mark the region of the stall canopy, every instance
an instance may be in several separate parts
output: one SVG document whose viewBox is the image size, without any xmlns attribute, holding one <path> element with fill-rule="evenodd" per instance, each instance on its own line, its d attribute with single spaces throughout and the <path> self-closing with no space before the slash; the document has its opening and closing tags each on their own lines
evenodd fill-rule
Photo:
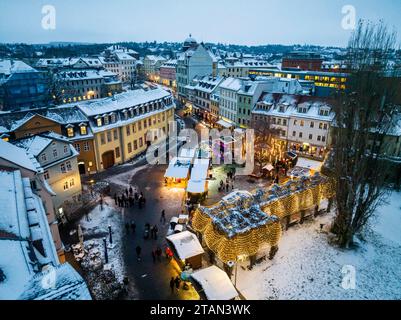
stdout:
<svg viewBox="0 0 401 320">
<path fill-rule="evenodd" d="M 231 300 L 237 297 L 238 293 L 232 283 L 227 274 L 222 270 L 216 266 L 212 266 L 207 268 L 202 269 L 191 274 L 191 276 L 195 282 L 201 286 L 208 300 Z"/>
<path fill-rule="evenodd" d="M 310 170 L 317 171 L 319 172 L 323 164 L 323 162 L 318 161 L 305 158 L 301 157 L 299 157 L 297 162 L 296 165 L 297 167 L 306 168 Z"/>
<path fill-rule="evenodd" d="M 188 181 L 187 190 L 188 193 L 203 193 L 207 191 L 206 188 L 206 180 L 194 180 L 192 179 Z"/>
<path fill-rule="evenodd" d="M 185 158 L 181 158 L 175 157 L 170 162 L 165 174 L 166 179 L 167 178 L 186 179 L 188 176 L 191 163 L 190 159 Z"/>
<path fill-rule="evenodd" d="M 188 231 L 184 231 L 179 233 L 171 235 L 166 238 L 174 247 L 179 259 L 184 260 L 196 256 L 200 255 L 204 253 L 204 251 L 196 235 Z"/>
<path fill-rule="evenodd" d="M 216 122 L 216 124 L 224 128 L 230 129 L 230 128 L 234 127 L 234 123 L 232 123 L 222 119 L 220 119 L 220 120 Z"/>
</svg>

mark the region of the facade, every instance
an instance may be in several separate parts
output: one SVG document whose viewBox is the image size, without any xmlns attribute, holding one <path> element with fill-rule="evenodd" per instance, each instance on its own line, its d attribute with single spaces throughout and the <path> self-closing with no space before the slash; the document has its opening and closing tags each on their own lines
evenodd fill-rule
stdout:
<svg viewBox="0 0 401 320">
<path fill-rule="evenodd" d="M 151 81 L 158 82 L 160 81 L 160 67 L 167 61 L 164 57 L 160 56 L 150 55 L 148 55 L 144 57 L 143 62 L 143 71 L 147 79 Z"/>
<path fill-rule="evenodd" d="M 123 82 L 129 82 L 136 81 L 137 73 L 137 65 L 136 52 L 132 50 L 132 52 L 128 49 L 122 48 L 117 46 L 117 49 L 111 50 L 113 49 L 106 50 L 103 54 L 99 59 L 104 69 L 110 72 L 117 74 L 119 79 Z"/>
<path fill-rule="evenodd" d="M 264 92 L 261 96 L 252 112 L 252 126 L 257 126 L 264 122 L 269 124 L 273 128 L 277 130 L 276 135 L 276 139 L 289 150 L 302 155 L 314 158 L 323 159 L 330 144 L 330 130 L 334 116 L 330 102 L 312 97 L 297 95 L 273 94 Z"/>
<path fill-rule="evenodd" d="M 73 105 L 68 105 L 63 107 L 40 109 L 30 112 L 24 112 L 4 113 L 0 114 L 0 134 L 5 141 L 12 141 L 33 135 L 49 132 L 53 132 L 67 137 L 74 147 L 79 152 L 78 161 L 78 167 L 80 174 L 90 174 L 96 172 L 97 168 L 93 136 L 93 132 L 89 124 L 89 120 L 78 108 Z"/>
<path fill-rule="evenodd" d="M 0 60 L 0 110 L 16 110 L 42 107 L 48 105 L 51 100 L 49 89 L 49 80 L 46 72 L 39 71 L 33 68 L 21 61 L 13 60 Z"/>
<path fill-rule="evenodd" d="M 98 69 L 98 70 L 103 68 L 101 61 L 97 58 L 81 57 L 76 58 L 46 58 L 38 60 L 35 66 L 38 70 L 51 71 L 58 72 L 64 69 Z"/>
<path fill-rule="evenodd" d="M 212 53 L 208 50 L 207 50 L 203 44 L 197 44 L 196 40 L 190 37 L 184 42 L 183 51 L 178 56 L 176 74 L 178 96 L 181 102 L 186 102 L 189 98 L 188 90 L 187 86 L 192 86 L 194 77 L 200 78 L 204 76 L 215 75 L 217 68 L 217 63 Z"/>
<path fill-rule="evenodd" d="M 122 91 L 122 84 L 115 73 L 103 70 L 93 70 L 89 69 L 87 70 L 64 70 L 56 75 L 60 86 L 59 90 L 61 91 L 62 98 L 64 103 L 74 102 L 84 100 L 97 99 L 119 93 Z"/>
<path fill-rule="evenodd" d="M 219 93 L 219 84 L 223 82 L 224 78 L 220 77 L 206 76 L 199 79 L 194 89 L 195 94 L 194 95 L 193 106 L 195 110 L 195 113 L 199 115 L 204 121 L 211 124 L 215 123 L 218 119 L 218 114 L 212 112 L 212 96 Z"/>
<path fill-rule="evenodd" d="M 28 177 L 24 177 L 20 170 L 0 170 L 0 194 L 0 205 L 3 210 L 1 215 L 0 226 L 0 252 L 2 252 L 1 265 L 1 273 L 7 281 L 2 281 L 0 287 L 0 298 L 14 300 L 19 299 L 23 300 L 44 299 L 51 300 L 92 299 L 87 287 L 81 276 L 67 263 L 63 263 L 58 257 L 54 239 L 52 232 L 48 214 L 44 200 L 37 193 Z M 49 272 L 52 272 L 54 283 L 49 286 Z"/>
<path fill-rule="evenodd" d="M 87 101 L 76 105 L 88 119 L 94 138 L 94 144 L 97 170 L 100 171 L 108 168 L 116 164 L 123 163 L 135 157 L 146 150 L 148 143 L 156 140 L 165 133 L 167 133 L 169 128 L 169 122 L 174 120 L 174 109 L 175 107 L 171 93 L 159 88 L 144 90 L 143 89 L 130 91 L 119 94 L 111 98 L 107 98 L 96 101 Z"/>
<path fill-rule="evenodd" d="M 248 77 L 250 69 L 255 70 L 269 68 L 273 67 L 267 61 L 245 58 L 239 58 L 237 59 L 226 59 L 226 61 L 220 63 L 218 72 L 221 77 Z"/>
<path fill-rule="evenodd" d="M 322 69 L 322 64 L 323 60 L 320 54 L 312 52 L 299 52 L 295 51 L 288 54 L 283 57 L 282 62 L 282 69 L 296 69 L 300 70 L 321 71 Z"/>
<path fill-rule="evenodd" d="M 33 155 L 43 170 L 43 178 L 55 194 L 53 201 L 54 206 L 57 212 L 58 216 L 62 217 L 68 209 L 69 202 L 76 203 L 81 200 L 81 193 L 82 189 L 80 175 L 78 169 L 78 153 L 68 139 L 58 134 L 52 132 L 48 132 L 20 139 L 12 142 L 17 146 L 26 150 L 29 154 Z"/>
<path fill-rule="evenodd" d="M 160 72 L 159 70 L 160 76 L 159 83 L 171 88 L 175 91 L 177 86 L 176 79 L 176 74 L 177 60 L 169 60 L 165 62 L 160 66 Z"/>
<path fill-rule="evenodd" d="M 305 81 L 314 83 L 313 95 L 320 97 L 329 97 L 338 90 L 346 90 L 347 81 L 349 74 L 337 72 L 308 71 L 267 69 L 261 69 L 257 70 L 251 69 L 249 72 L 250 77 L 264 76 L 281 78 L 296 79 L 303 83 Z"/>
</svg>

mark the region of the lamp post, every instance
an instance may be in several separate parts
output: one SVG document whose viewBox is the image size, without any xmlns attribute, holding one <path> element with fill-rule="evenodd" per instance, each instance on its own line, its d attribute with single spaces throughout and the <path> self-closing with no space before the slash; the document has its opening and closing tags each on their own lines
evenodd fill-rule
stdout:
<svg viewBox="0 0 401 320">
<path fill-rule="evenodd" d="M 112 234 L 111 225 L 108 225 L 109 235 L 109 241 L 111 245 L 113 242 L 112 238 Z"/>
<path fill-rule="evenodd" d="M 106 265 L 108 262 L 108 258 L 107 243 L 107 239 L 105 238 L 103 238 L 104 247 L 105 261 Z"/>
</svg>

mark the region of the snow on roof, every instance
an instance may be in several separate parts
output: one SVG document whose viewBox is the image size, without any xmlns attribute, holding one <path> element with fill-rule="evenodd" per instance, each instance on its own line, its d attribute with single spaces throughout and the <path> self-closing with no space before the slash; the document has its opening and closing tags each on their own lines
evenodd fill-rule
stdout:
<svg viewBox="0 0 401 320">
<path fill-rule="evenodd" d="M 228 129 L 233 127 L 234 125 L 235 127 L 235 124 L 226 120 L 222 119 L 221 119 L 217 121 L 216 124 Z"/>
<path fill-rule="evenodd" d="M 44 137 L 37 135 L 34 136 L 25 138 L 21 140 L 18 140 L 16 143 L 17 146 L 25 149 L 35 156 L 36 158 L 52 141 L 52 139 Z"/>
<path fill-rule="evenodd" d="M 221 83 L 220 83 L 219 87 L 225 89 L 231 90 L 233 91 L 237 91 L 241 89 L 242 82 L 241 79 L 236 78 L 232 77 L 228 77 Z"/>
<path fill-rule="evenodd" d="M 170 162 L 168 167 L 164 176 L 168 178 L 185 179 L 189 176 L 188 175 L 191 163 L 191 159 L 185 158 L 174 157 Z"/>
<path fill-rule="evenodd" d="M 186 189 L 188 193 L 202 193 L 206 192 L 206 181 L 205 179 L 193 180 L 195 179 L 190 179 L 188 182 L 187 187 Z"/>
<path fill-rule="evenodd" d="M 8 142 L 6 142 L 0 139 L 0 157 L 23 168 L 27 169 L 34 172 L 42 172 L 43 170 L 33 155 L 29 153 L 24 149 L 14 145 Z"/>
<path fill-rule="evenodd" d="M 229 300 L 233 299 L 239 295 L 232 283 L 226 272 L 214 265 L 207 268 L 202 269 L 191 274 L 191 276 L 202 288 L 208 300 Z"/>
<path fill-rule="evenodd" d="M 39 72 L 33 68 L 22 61 L 16 60 L 1 60 L 0 58 L 0 74 L 10 75 L 11 74 L 16 73 L 35 72 Z"/>
<path fill-rule="evenodd" d="M 305 158 L 299 156 L 296 165 L 297 167 L 306 168 L 310 170 L 316 171 L 320 171 L 321 168 L 323 164 L 323 162 L 318 161 Z"/>
<path fill-rule="evenodd" d="M 179 233 L 171 235 L 165 238 L 172 243 L 178 256 L 178 258 L 182 260 L 196 256 L 205 253 L 196 235 L 188 231 L 184 231 Z"/>
<path fill-rule="evenodd" d="M 170 96 L 171 93 L 159 87 L 146 91 L 142 89 L 132 90 L 118 94 L 113 97 L 109 97 L 101 99 L 93 100 L 82 102 L 74 103 L 85 115 L 90 116 L 107 113 L 120 110 L 126 109 L 131 107 L 143 104 Z"/>
<path fill-rule="evenodd" d="M 207 179 L 207 175 L 209 166 L 209 159 L 196 159 L 194 163 L 194 165 L 191 171 L 191 175 L 190 179 L 193 180 L 203 180 Z"/>
<path fill-rule="evenodd" d="M 26 286 L 19 299 L 26 300 L 92 300 L 92 299 L 86 284 L 82 277 L 77 273 L 69 263 L 64 263 L 54 268 L 52 267 L 49 269 L 40 273 L 36 274 Z M 47 281 L 55 281 L 50 285 L 42 285 Z"/>
</svg>

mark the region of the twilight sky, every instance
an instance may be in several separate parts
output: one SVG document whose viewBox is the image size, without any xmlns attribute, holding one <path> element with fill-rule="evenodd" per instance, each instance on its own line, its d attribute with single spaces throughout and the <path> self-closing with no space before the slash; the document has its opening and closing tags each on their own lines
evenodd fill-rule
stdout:
<svg viewBox="0 0 401 320">
<path fill-rule="evenodd" d="M 376 20 L 383 19 L 401 35 L 401 1 L 397 0 L 227 0 L 75 0 L 0 0 L 0 42 L 13 42 L 44 43 L 52 41 L 103 42 L 134 41 L 173 41 L 182 42 L 190 32 L 197 41 L 243 44 L 249 45 L 278 43 L 283 44 L 308 44 L 345 46 L 351 31 L 342 29 L 341 24 L 343 17 L 341 10 L 344 5 L 354 5 L 357 18 Z M 41 27 L 43 5 L 53 5 L 56 10 L 56 30 L 46 30 Z"/>
</svg>

